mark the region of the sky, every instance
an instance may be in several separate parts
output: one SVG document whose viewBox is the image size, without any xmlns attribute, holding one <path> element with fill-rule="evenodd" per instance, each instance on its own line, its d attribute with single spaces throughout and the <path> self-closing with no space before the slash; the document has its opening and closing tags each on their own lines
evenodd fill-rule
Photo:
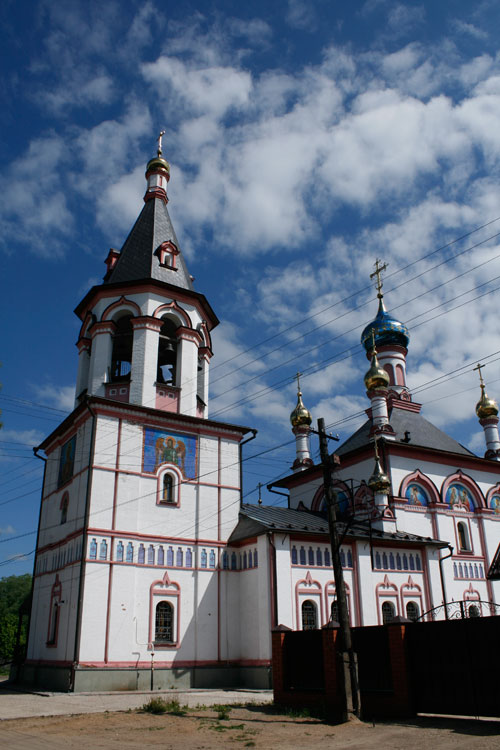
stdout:
<svg viewBox="0 0 500 750">
<path fill-rule="evenodd" d="M 369 366 L 359 342 L 362 329 L 377 314 L 376 292 L 370 279 L 376 257 L 388 264 L 384 285 L 386 307 L 409 327 L 408 384 L 425 417 L 482 456 L 485 438 L 473 410 L 480 394 L 474 364 L 483 362 L 488 395 L 500 398 L 500 335 L 498 316 L 500 285 L 500 9 L 496 0 L 424 2 L 304 0 L 184 2 L 93 0 L 4 0 L 0 7 L 4 75 L 1 80 L 0 227 L 2 350 L 0 376 L 0 577 L 32 571 L 43 467 L 32 451 L 73 408 L 79 322 L 72 311 L 92 285 L 101 283 L 109 247 L 120 248 L 142 207 L 145 165 L 155 152 L 157 134 L 164 128 L 163 151 L 170 164 L 169 211 L 197 291 L 206 295 L 221 322 L 213 335 L 210 417 L 258 428 L 258 437 L 245 448 L 244 499 L 256 503 L 259 487 L 288 474 L 296 452 L 288 418 L 296 402 L 295 373 L 301 370 L 303 398 L 315 421 L 321 416 L 342 441 L 367 419 L 363 376 Z M 262 489 L 264 503 L 284 501 Z M 319 458 L 316 437 L 310 442 L 314 459 Z"/>
</svg>

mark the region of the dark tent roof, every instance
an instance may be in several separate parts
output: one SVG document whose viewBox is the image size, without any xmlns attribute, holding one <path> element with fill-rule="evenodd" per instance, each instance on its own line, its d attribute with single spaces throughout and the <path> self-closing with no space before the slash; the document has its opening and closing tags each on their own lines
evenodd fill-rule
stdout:
<svg viewBox="0 0 500 750">
<path fill-rule="evenodd" d="M 165 202 L 160 198 L 154 198 L 146 202 L 133 228 L 125 241 L 115 266 L 105 283 L 116 283 L 141 280 L 150 278 L 189 290 L 193 290 L 193 285 L 181 252 L 176 259 L 176 269 L 161 266 L 158 256 L 154 254 L 162 243 L 170 241 L 180 250 L 179 246 Z"/>
<path fill-rule="evenodd" d="M 405 432 L 409 433 L 409 445 L 465 455 L 473 456 L 474 454 L 451 437 L 428 421 L 418 413 L 404 409 L 393 408 L 390 417 L 390 424 L 396 434 L 396 442 L 406 443 Z M 340 456 L 370 444 L 370 432 L 372 425 L 371 420 L 367 420 L 364 424 L 343 443 L 335 452 Z"/>
</svg>

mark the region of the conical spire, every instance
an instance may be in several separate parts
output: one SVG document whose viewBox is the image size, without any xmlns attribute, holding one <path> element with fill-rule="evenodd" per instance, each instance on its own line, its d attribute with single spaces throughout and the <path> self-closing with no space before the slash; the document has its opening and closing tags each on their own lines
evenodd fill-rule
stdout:
<svg viewBox="0 0 500 750">
<path fill-rule="evenodd" d="M 179 247 L 178 241 L 168 212 L 166 188 L 170 177 L 170 166 L 162 155 L 163 130 L 158 139 L 157 155 L 148 162 L 146 173 L 148 184 L 144 198 L 145 204 L 133 228 L 125 241 L 121 250 L 105 278 L 105 283 L 117 283 L 152 279 L 170 284 L 184 289 L 193 290 L 192 280 Z"/>
</svg>

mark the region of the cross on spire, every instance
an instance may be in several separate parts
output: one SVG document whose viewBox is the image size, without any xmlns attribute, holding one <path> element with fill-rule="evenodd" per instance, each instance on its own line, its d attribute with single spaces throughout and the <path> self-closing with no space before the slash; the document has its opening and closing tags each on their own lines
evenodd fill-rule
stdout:
<svg viewBox="0 0 500 750">
<path fill-rule="evenodd" d="M 473 368 L 473 372 L 477 370 L 479 375 L 481 388 L 482 387 L 484 387 L 484 382 L 481 371 L 485 366 L 478 363 L 476 367 Z"/>
<path fill-rule="evenodd" d="M 380 266 L 381 262 L 377 257 L 375 264 L 375 271 L 370 275 L 370 279 L 377 278 L 376 286 L 377 290 L 377 295 L 381 300 L 382 296 L 382 284 L 381 273 L 388 268 L 387 262 Z"/>
<path fill-rule="evenodd" d="M 377 354 L 375 338 L 375 330 L 373 327 L 371 331 L 372 347 L 372 356 L 374 356 Z"/>
<path fill-rule="evenodd" d="M 157 139 L 158 143 L 157 154 L 159 158 L 162 154 L 162 139 L 166 132 L 165 130 L 161 130 L 159 135 Z"/>
<path fill-rule="evenodd" d="M 300 377 L 304 374 L 298 371 L 295 377 L 297 381 L 297 391 L 298 395 L 301 395 L 300 382 Z"/>
</svg>

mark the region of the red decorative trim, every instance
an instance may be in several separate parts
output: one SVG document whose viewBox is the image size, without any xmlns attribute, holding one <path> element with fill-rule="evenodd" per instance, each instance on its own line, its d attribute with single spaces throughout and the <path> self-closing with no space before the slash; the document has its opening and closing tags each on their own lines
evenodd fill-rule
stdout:
<svg viewBox="0 0 500 750">
<path fill-rule="evenodd" d="M 180 507 L 180 488 L 183 481 L 183 477 L 182 473 L 177 466 L 166 462 L 159 467 L 157 478 L 157 494 L 156 505 L 161 507 L 176 508 Z M 167 474 L 174 475 L 176 480 L 175 482 L 174 489 L 176 496 L 175 502 L 169 503 L 162 500 L 163 492 L 163 486 L 164 476 Z"/>
<path fill-rule="evenodd" d="M 320 627 L 324 624 L 323 616 L 322 587 L 318 581 L 312 579 L 310 571 L 308 571 L 304 579 L 299 580 L 295 586 L 296 611 L 297 623 L 297 630 L 302 629 L 302 623 L 300 601 L 300 596 L 305 596 L 314 601 L 314 597 L 318 597 L 319 601 L 317 608 L 320 620 Z M 315 587 L 315 591 L 312 587 Z"/>
<path fill-rule="evenodd" d="M 386 574 L 382 583 L 377 584 L 375 590 L 377 601 L 377 616 L 379 625 L 383 623 L 382 608 L 383 601 L 395 601 L 396 614 L 400 616 L 400 605 L 399 601 L 398 588 L 395 584 L 390 582 Z"/>
<path fill-rule="evenodd" d="M 202 337 L 199 331 L 181 326 L 176 330 L 176 337 L 180 340 L 188 340 L 196 343 L 198 347 L 203 343 Z"/>
<path fill-rule="evenodd" d="M 80 354 L 84 351 L 88 353 L 90 352 L 91 348 L 91 340 L 92 339 L 83 337 L 78 340 L 78 341 L 76 345 L 78 349 L 79 354 Z"/>
<path fill-rule="evenodd" d="M 159 544 L 185 544 L 190 546 L 197 545 L 201 545 L 217 547 L 225 547 L 228 542 L 210 539 L 198 538 L 168 537 L 168 536 L 154 535 L 121 530 L 115 530 L 102 528 L 88 527 L 88 535 L 93 534 L 97 536 L 106 536 L 128 540 L 147 541 L 151 542 L 155 541 Z"/>
<path fill-rule="evenodd" d="M 59 575 L 56 573 L 55 581 L 51 589 L 49 612 L 49 616 L 46 645 L 48 647 L 53 648 L 57 647 L 60 618 L 60 611 L 62 592 L 62 585 L 59 579 Z M 53 627 L 52 619 L 55 613 L 56 618 L 54 636 L 53 640 L 51 642 L 50 637 Z"/>
<path fill-rule="evenodd" d="M 410 483 L 420 484 L 426 491 L 429 497 L 429 502 L 440 502 L 440 496 L 438 490 L 432 481 L 424 474 L 418 469 L 404 478 L 400 484 L 399 493 L 400 498 L 404 498 L 405 502 L 410 503 L 406 497 L 406 492 L 407 488 Z"/>
<path fill-rule="evenodd" d="M 420 613 L 421 616 L 424 611 L 422 590 L 420 586 L 414 582 L 412 576 L 409 574 L 407 583 L 401 585 L 400 591 L 401 601 L 401 612 L 403 617 L 406 617 L 406 612 L 405 599 L 410 601 L 414 600 L 418 600 Z"/>
<path fill-rule="evenodd" d="M 485 507 L 485 501 L 480 489 L 475 481 L 469 476 L 465 474 L 460 469 L 456 472 L 448 476 L 444 481 L 441 490 L 441 502 L 447 505 L 450 510 L 454 510 L 446 503 L 446 494 L 449 486 L 454 482 L 463 484 L 471 493 L 474 499 L 477 508 Z"/>
<path fill-rule="evenodd" d="M 330 580 L 324 585 L 325 609 L 325 622 L 328 623 L 331 618 L 331 603 L 336 600 L 336 586 L 334 580 Z M 352 616 L 351 593 L 349 585 L 344 581 L 346 596 L 348 606 L 349 622 L 352 628 L 353 625 Z M 328 601 L 331 596 L 332 602 Z"/>
<path fill-rule="evenodd" d="M 149 627 L 148 650 L 154 650 L 160 648 L 178 648 L 180 641 L 180 598 L 181 590 L 179 584 L 171 581 L 168 575 L 168 571 L 166 571 L 163 579 L 157 580 L 152 583 L 150 587 L 150 612 Z M 172 597 L 175 603 L 174 608 L 174 617 L 176 622 L 174 635 L 175 641 L 171 643 L 159 644 L 154 642 L 153 636 L 155 627 L 155 619 L 156 611 L 154 599 L 155 596 L 160 596 L 170 603 Z"/>
<path fill-rule="evenodd" d="M 94 323 L 90 331 L 92 339 L 94 339 L 96 335 L 104 334 L 107 333 L 111 335 L 115 332 L 116 326 L 113 321 L 105 321 L 103 322 L 98 322 Z"/>
<path fill-rule="evenodd" d="M 104 311 L 101 317 L 101 322 L 109 320 L 113 312 L 113 311 L 126 307 L 131 308 L 135 318 L 137 316 L 141 316 L 141 310 L 139 306 L 132 300 L 128 299 L 122 295 L 119 300 L 116 301 L 109 305 Z"/>
<path fill-rule="evenodd" d="M 321 509 L 322 502 L 324 498 L 324 487 L 322 484 L 316 491 L 313 497 L 311 505 L 311 511 L 320 511 Z M 350 496 L 350 491 L 348 487 L 345 483 L 339 480 L 333 482 L 332 489 L 337 489 L 344 492 L 349 499 Z"/>
<path fill-rule="evenodd" d="M 391 390 L 388 397 L 388 407 L 390 414 L 394 408 L 415 413 L 420 413 L 422 405 L 419 403 L 404 399 L 395 395 Z M 406 391 L 402 393 L 407 393 Z"/>
<path fill-rule="evenodd" d="M 164 661 L 154 660 L 155 668 L 188 668 L 209 666 L 212 667 L 247 667 L 258 666 L 269 667 L 273 663 L 268 659 L 257 659 L 225 660 L 221 662 L 216 660 L 176 660 L 174 661 Z M 140 669 L 151 669 L 151 661 L 114 661 L 107 663 L 100 661 L 82 661 L 77 665 L 82 669 L 93 669 L 98 668 L 111 670 L 123 668 Z M 34 666 L 46 666 L 71 667 L 73 662 L 65 660 L 61 660 L 27 659 L 25 663 Z"/>
<path fill-rule="evenodd" d="M 159 332 L 162 326 L 162 322 L 151 316 L 142 316 L 133 318 L 132 318 L 131 322 L 133 330 L 139 330 L 143 329 L 152 330 L 156 332 Z"/>
<path fill-rule="evenodd" d="M 86 315 L 82 323 L 79 333 L 79 340 L 83 338 L 87 338 L 90 334 L 90 330 L 92 326 L 96 321 L 95 315 L 89 311 Z"/>
<path fill-rule="evenodd" d="M 165 189 L 161 187 L 157 186 L 148 187 L 148 188 L 143 198 L 144 202 L 146 203 L 151 200 L 157 198 L 161 200 L 166 204 L 168 204 L 168 198 Z M 165 170 L 164 174 L 168 176 L 168 174 Z M 152 174 L 153 172 L 148 173 Z"/>
<path fill-rule="evenodd" d="M 185 326 L 191 329 L 192 327 L 192 322 L 190 317 L 187 312 L 180 307 L 174 299 L 171 302 L 163 304 L 156 308 L 153 313 L 153 317 L 161 319 L 162 314 L 174 311 L 184 322 Z"/>
<path fill-rule="evenodd" d="M 47 551 L 55 549 L 62 547 L 67 543 L 72 540 L 82 535 L 84 530 L 85 529 L 81 528 L 77 530 L 66 536 L 61 540 L 47 544 L 43 546 L 38 547 L 37 554 L 41 554 Z M 40 530 L 43 531 L 43 529 Z"/>
</svg>

